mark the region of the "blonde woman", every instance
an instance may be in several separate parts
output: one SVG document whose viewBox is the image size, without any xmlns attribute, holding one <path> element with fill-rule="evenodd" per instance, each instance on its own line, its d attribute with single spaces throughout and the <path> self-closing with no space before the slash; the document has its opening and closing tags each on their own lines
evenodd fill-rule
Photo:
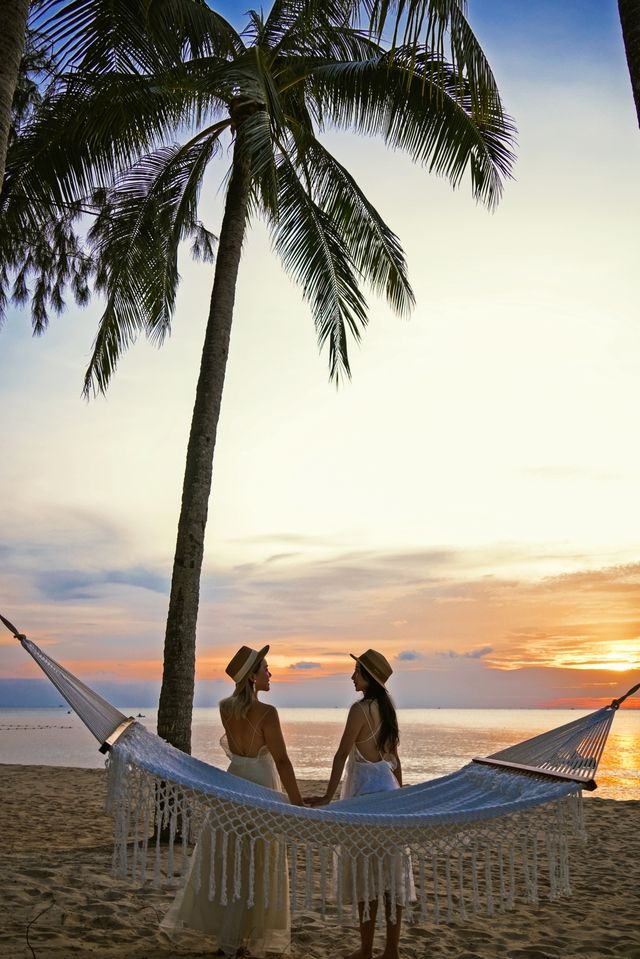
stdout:
<svg viewBox="0 0 640 959">
<path fill-rule="evenodd" d="M 200 837 L 198 855 L 193 855 L 185 886 L 178 895 L 161 927 L 170 934 L 177 928 L 188 926 L 214 937 L 219 952 L 229 957 L 247 953 L 260 958 L 268 953 L 284 953 L 290 946 L 290 919 L 289 898 L 285 869 L 285 887 L 278 896 L 271 894 L 266 906 L 263 893 L 264 857 L 260 842 L 256 843 L 253 873 L 255 884 L 252 907 L 247 906 L 246 897 L 228 899 L 227 904 L 209 900 L 210 885 L 220 890 L 223 865 L 215 855 L 215 883 L 211 883 L 207 871 L 211 862 L 210 829 L 205 825 Z M 260 693 L 269 693 L 271 676 L 266 659 L 269 645 L 257 651 L 243 645 L 228 664 L 226 671 L 235 684 L 234 692 L 218 704 L 225 733 L 220 742 L 230 761 L 228 773 L 279 791 L 285 790 L 291 804 L 304 805 L 282 735 L 277 709 L 258 700 Z M 240 865 L 244 887 L 250 869 L 248 851 L 243 847 Z M 229 876 L 235 875 L 235 849 L 230 844 L 226 871 Z M 269 879 L 271 890 L 276 889 L 275 863 L 271 857 Z M 207 864 L 201 876 L 196 876 L 195 863 Z"/>
<path fill-rule="evenodd" d="M 398 754 L 399 732 L 395 707 L 385 687 L 393 668 L 379 651 L 369 649 L 360 656 L 351 655 L 356 664 L 351 678 L 357 691 L 363 697 L 351 706 L 344 731 L 333 761 L 329 783 L 325 795 L 309 800 L 310 804 L 321 805 L 331 801 L 344 771 L 344 777 L 340 797 L 344 799 L 359 795 L 395 790 L 402 786 L 402 770 Z M 384 858 L 382 866 L 382 884 L 380 888 L 380 872 L 366 861 L 336 863 L 336 888 L 343 902 L 351 902 L 354 888 L 358 900 L 360 947 L 349 959 L 371 959 L 379 898 L 384 898 L 386 918 L 386 943 L 380 959 L 397 959 L 403 907 L 406 903 L 415 900 L 415 891 L 410 874 L 402 855 L 389 855 Z"/>
</svg>

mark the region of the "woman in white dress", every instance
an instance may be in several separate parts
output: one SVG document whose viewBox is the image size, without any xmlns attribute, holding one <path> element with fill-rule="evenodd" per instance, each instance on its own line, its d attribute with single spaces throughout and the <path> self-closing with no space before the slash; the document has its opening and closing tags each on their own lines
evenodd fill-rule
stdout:
<svg viewBox="0 0 640 959">
<path fill-rule="evenodd" d="M 214 877 L 210 876 L 211 850 L 211 830 L 206 822 L 198 841 L 198 849 L 192 857 L 184 886 L 177 896 L 161 926 L 169 935 L 186 926 L 214 937 L 218 952 L 231 957 L 246 952 L 259 958 L 269 953 L 283 953 L 290 948 L 290 911 L 286 863 L 284 871 L 284 888 L 275 894 L 278 880 L 274 858 L 270 856 L 268 906 L 263 893 L 264 867 L 264 851 L 260 840 L 255 845 L 253 863 L 249 861 L 248 843 L 244 843 L 240 858 L 241 888 L 248 888 L 250 871 L 254 886 L 251 906 L 247 905 L 247 894 L 237 898 L 230 896 L 225 904 L 216 896 L 209 898 L 211 888 L 221 890 L 223 871 L 229 876 L 237 875 L 234 844 L 230 843 L 224 868 L 219 855 L 213 857 Z M 229 773 L 281 792 L 284 787 L 291 804 L 304 805 L 281 731 L 277 709 L 259 701 L 258 694 L 269 691 L 271 674 L 265 658 L 269 645 L 258 651 L 243 646 L 235 655 L 225 670 L 236 684 L 233 694 L 218 704 L 225 733 L 220 742 L 230 760 Z"/>
<path fill-rule="evenodd" d="M 351 706 L 343 734 L 333 761 L 330 779 L 325 795 L 308 801 L 316 806 L 330 802 L 345 770 L 340 799 L 366 794 L 393 790 L 402 787 L 402 771 L 398 753 L 399 733 L 395 708 L 386 688 L 386 683 L 393 671 L 385 656 L 370 648 L 360 656 L 350 654 L 356 663 L 352 678 L 356 691 L 363 697 Z M 398 949 L 403 905 L 415 899 L 413 882 L 402 856 L 388 855 L 383 860 L 381 889 L 379 869 L 371 867 L 368 860 L 356 861 L 355 867 L 348 861 L 336 867 L 341 874 L 337 877 L 342 901 L 350 901 L 354 884 L 358 903 L 361 946 L 349 959 L 371 959 L 379 896 L 384 897 L 386 918 L 386 944 L 380 959 L 399 959 Z"/>
</svg>

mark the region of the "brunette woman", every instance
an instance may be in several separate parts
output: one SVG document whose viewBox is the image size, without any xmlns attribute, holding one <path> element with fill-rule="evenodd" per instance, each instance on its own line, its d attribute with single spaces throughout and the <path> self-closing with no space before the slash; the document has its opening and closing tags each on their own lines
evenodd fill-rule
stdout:
<svg viewBox="0 0 640 959">
<path fill-rule="evenodd" d="M 363 697 L 351 706 L 343 734 L 333 761 L 330 779 L 325 795 L 309 801 L 316 806 L 330 802 L 345 770 L 340 796 L 343 799 L 364 794 L 384 792 L 402 787 L 402 770 L 398 754 L 399 732 L 395 707 L 385 687 L 393 668 L 379 651 L 369 649 L 360 656 L 350 655 L 357 662 L 351 678 L 357 691 Z M 354 888 L 358 902 L 361 947 L 349 959 L 371 959 L 379 898 L 384 899 L 386 919 L 386 940 L 381 959 L 397 959 L 403 906 L 416 898 L 410 865 L 403 854 L 383 856 L 381 868 L 371 862 L 374 857 L 338 860 L 336 864 L 336 894 L 345 902 L 351 902 Z"/>
</svg>

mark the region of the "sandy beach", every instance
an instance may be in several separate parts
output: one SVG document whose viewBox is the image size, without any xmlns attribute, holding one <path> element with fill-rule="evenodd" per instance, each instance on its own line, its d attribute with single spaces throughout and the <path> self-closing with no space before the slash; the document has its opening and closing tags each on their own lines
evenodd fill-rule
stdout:
<svg viewBox="0 0 640 959">
<path fill-rule="evenodd" d="M 196 935 L 178 948 L 158 934 L 158 924 L 173 896 L 172 891 L 138 887 L 111 877 L 112 823 L 104 813 L 104 771 L 40 766 L 0 765 L 0 802 L 2 838 L 2 881 L 0 887 L 0 957 L 6 959 L 63 959 L 77 957 L 144 959 L 211 956 L 210 946 Z M 519 904 L 512 912 L 488 919 L 480 916 L 465 923 L 444 923 L 438 926 L 407 926 L 402 933 L 402 956 L 411 959 L 640 959 L 640 801 L 622 802 L 590 798 L 584 803 L 588 842 L 583 855 L 572 860 L 572 898 L 535 907 Z M 356 930 L 321 920 L 318 913 L 302 912 L 294 915 L 292 959 L 334 959 L 357 948 Z M 306 795 L 319 792 L 319 783 L 304 783 Z"/>
</svg>

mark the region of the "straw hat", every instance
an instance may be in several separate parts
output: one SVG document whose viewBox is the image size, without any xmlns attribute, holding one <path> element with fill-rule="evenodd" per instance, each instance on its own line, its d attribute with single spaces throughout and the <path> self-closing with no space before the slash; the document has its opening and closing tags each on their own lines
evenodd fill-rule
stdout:
<svg viewBox="0 0 640 959">
<path fill-rule="evenodd" d="M 236 653 L 227 666 L 225 671 L 236 684 L 241 683 L 251 672 L 256 663 L 263 659 L 269 650 L 269 645 L 265 645 L 261 650 L 257 651 L 247 646 L 242 646 Z"/>
<path fill-rule="evenodd" d="M 379 652 L 373 649 L 369 649 L 360 656 L 350 655 L 357 663 L 361 664 L 366 671 L 382 686 L 385 687 L 386 682 L 392 674 L 393 670 L 386 658 Z"/>
</svg>

